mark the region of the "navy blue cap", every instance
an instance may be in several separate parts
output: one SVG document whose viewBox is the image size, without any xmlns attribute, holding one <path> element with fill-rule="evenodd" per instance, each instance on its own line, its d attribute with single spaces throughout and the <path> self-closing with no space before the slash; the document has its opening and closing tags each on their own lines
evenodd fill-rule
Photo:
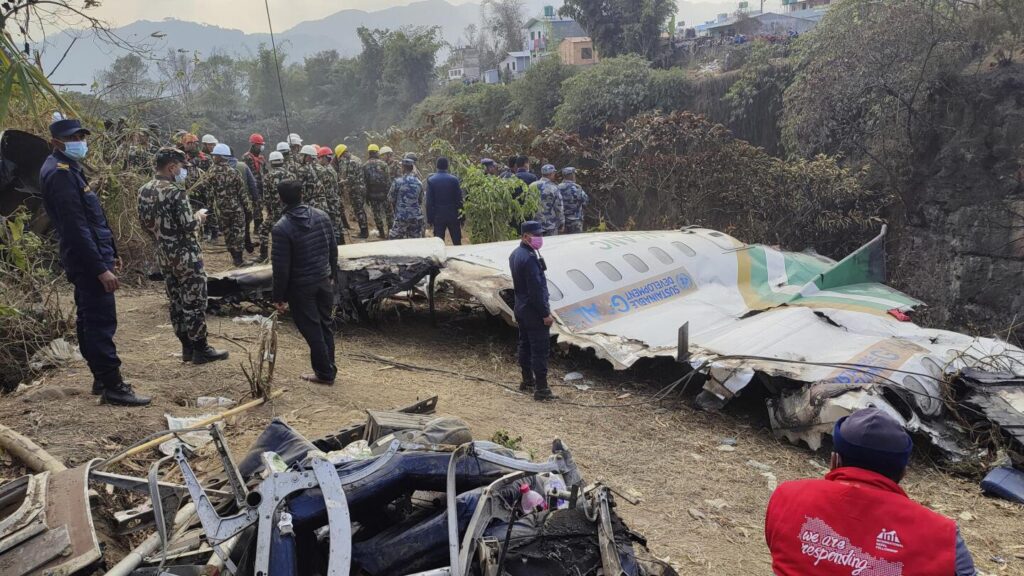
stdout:
<svg viewBox="0 0 1024 576">
<path fill-rule="evenodd" d="M 576 170 L 574 167 L 566 167 L 562 169 L 562 174 L 566 176 L 572 175 L 575 174 Z"/>
<path fill-rule="evenodd" d="M 521 231 L 523 234 L 540 235 L 543 231 L 543 227 L 539 222 L 535 221 L 525 221 L 521 226 Z"/>
<path fill-rule="evenodd" d="M 556 172 L 556 168 L 554 165 L 548 164 L 544 164 L 546 165 L 542 166 L 541 171 L 542 175 L 544 175 L 551 174 Z"/>
<path fill-rule="evenodd" d="M 64 119 L 53 122 L 49 128 L 51 135 L 56 138 L 63 138 L 71 136 L 80 132 L 85 132 L 86 136 L 92 133 L 90 131 L 82 127 L 80 120 L 76 119 Z"/>
<path fill-rule="evenodd" d="M 480 161 L 481 164 L 485 166 L 491 166 L 495 165 L 495 161 L 493 159 L 487 158 L 482 158 Z"/>
<path fill-rule="evenodd" d="M 913 448 L 913 441 L 902 425 L 890 415 L 880 409 L 871 407 L 859 410 L 836 421 L 833 433 L 834 451 L 841 456 L 844 465 L 868 469 L 895 479 L 899 478 L 907 465 Z"/>
</svg>

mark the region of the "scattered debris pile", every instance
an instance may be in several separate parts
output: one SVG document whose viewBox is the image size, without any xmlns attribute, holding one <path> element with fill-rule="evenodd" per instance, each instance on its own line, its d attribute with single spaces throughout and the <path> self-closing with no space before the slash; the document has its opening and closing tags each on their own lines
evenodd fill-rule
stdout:
<svg viewBox="0 0 1024 576">
<path fill-rule="evenodd" d="M 371 318 L 385 299 L 413 289 L 425 279 L 429 279 L 428 297 L 433 312 L 433 290 L 434 280 L 443 265 L 445 250 L 443 241 L 435 238 L 352 244 L 339 247 L 339 276 L 334 284 L 338 318 L 355 321 L 364 321 Z M 235 303 L 243 301 L 259 302 L 269 299 L 273 284 L 273 273 L 270 264 L 231 270 L 208 278 L 209 296 L 218 302 Z"/>
<path fill-rule="evenodd" d="M 176 444 L 173 455 L 153 462 L 147 479 L 106 472 L 106 463 L 95 460 L 74 469 L 22 477 L 0 488 L 0 574 L 88 574 L 107 567 L 107 575 L 167 575 L 232 574 L 266 576 L 310 575 L 419 576 L 619 575 L 634 576 L 675 575 L 675 570 L 645 553 L 645 539 L 628 529 L 616 512 L 613 491 L 604 484 L 586 485 L 567 446 L 555 439 L 550 457 L 538 462 L 493 442 L 475 441 L 460 419 L 434 416 L 436 397 L 396 411 L 368 411 L 368 420 L 311 442 L 281 420 L 272 421 L 237 465 L 217 425 L 208 427 L 220 463 L 209 473 L 186 444 Z M 130 510 L 114 510 L 112 527 L 95 526 L 89 496 L 90 487 L 109 492 L 114 488 L 148 498 Z M 99 543 L 107 538 L 146 530 L 155 531 L 110 568 Z"/>
</svg>

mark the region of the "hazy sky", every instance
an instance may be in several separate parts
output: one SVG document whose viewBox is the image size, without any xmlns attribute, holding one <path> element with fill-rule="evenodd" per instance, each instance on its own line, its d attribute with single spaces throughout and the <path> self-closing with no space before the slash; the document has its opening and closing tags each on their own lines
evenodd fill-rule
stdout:
<svg viewBox="0 0 1024 576">
<path fill-rule="evenodd" d="M 263 0 L 102 0 L 101 6 L 91 11 L 95 16 L 117 26 L 143 19 L 158 21 L 168 17 L 216 25 L 222 27 L 242 30 L 246 32 L 266 32 L 266 22 Z M 409 4 L 411 0 L 269 0 L 275 31 L 283 31 L 303 21 L 318 19 L 345 9 L 378 10 L 392 6 Z M 704 2 L 723 5 L 723 12 L 732 9 L 737 5 L 737 0 L 698 0 Z M 474 0 L 447 0 L 453 4 L 463 4 Z M 560 5 L 560 0 L 553 0 L 551 4 Z M 771 0 L 771 4 L 778 4 L 780 0 Z M 757 5 L 757 1 L 752 1 L 751 6 Z"/>
</svg>

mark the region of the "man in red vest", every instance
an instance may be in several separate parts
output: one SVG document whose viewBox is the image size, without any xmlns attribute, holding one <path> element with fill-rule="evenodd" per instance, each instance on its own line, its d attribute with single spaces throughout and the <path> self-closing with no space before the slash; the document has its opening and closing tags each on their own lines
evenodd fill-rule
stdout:
<svg viewBox="0 0 1024 576">
<path fill-rule="evenodd" d="M 772 555 L 772 565 L 775 576 L 960 576 L 976 574 L 972 558 L 955 522 L 911 500 L 898 485 L 904 476 L 913 445 L 909 435 L 893 417 L 876 408 L 865 408 L 837 421 L 833 432 L 834 448 L 830 471 L 824 478 L 785 482 L 777 488 L 768 504 L 765 527 L 766 540 Z"/>
</svg>

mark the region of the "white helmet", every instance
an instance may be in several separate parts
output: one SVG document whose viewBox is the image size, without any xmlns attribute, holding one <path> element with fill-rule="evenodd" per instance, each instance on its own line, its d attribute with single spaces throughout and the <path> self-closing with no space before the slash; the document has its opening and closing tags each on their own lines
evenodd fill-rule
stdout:
<svg viewBox="0 0 1024 576">
<path fill-rule="evenodd" d="M 218 156 L 231 156 L 231 151 L 227 144 L 219 143 L 213 148 L 212 154 Z"/>
<path fill-rule="evenodd" d="M 318 156 L 316 148 L 312 145 L 305 145 L 301 148 L 300 153 L 302 155 L 306 155 L 314 157 Z"/>
<path fill-rule="evenodd" d="M 276 151 L 280 152 L 285 154 L 290 153 L 290 145 L 286 142 L 279 142 L 276 146 Z"/>
<path fill-rule="evenodd" d="M 379 152 L 381 155 L 388 154 L 393 154 L 393 152 L 392 148 L 388 146 L 383 146 L 385 147 L 380 148 Z"/>
<path fill-rule="evenodd" d="M 269 154 L 269 162 L 273 164 L 274 163 L 284 163 L 284 157 L 282 153 L 278 151 L 274 151 Z"/>
<path fill-rule="evenodd" d="M 298 134 L 293 133 L 288 135 L 288 145 L 302 145 L 303 142 L 301 138 Z"/>
<path fill-rule="evenodd" d="M 207 135 L 202 136 L 202 144 L 213 144 L 215 145 L 220 143 L 217 138 L 210 134 L 205 134 Z"/>
</svg>

